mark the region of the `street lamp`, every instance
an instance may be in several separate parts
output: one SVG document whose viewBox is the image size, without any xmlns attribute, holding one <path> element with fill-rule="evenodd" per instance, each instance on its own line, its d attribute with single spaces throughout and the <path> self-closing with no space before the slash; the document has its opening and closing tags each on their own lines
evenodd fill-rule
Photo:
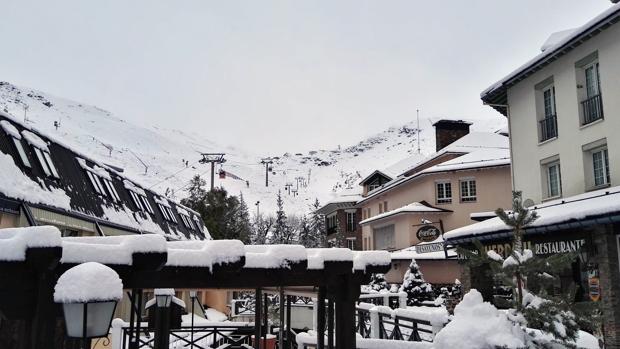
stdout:
<svg viewBox="0 0 620 349">
<path fill-rule="evenodd" d="M 155 310 L 155 334 L 154 345 L 155 349 L 167 349 L 169 345 L 170 317 L 170 308 L 172 299 L 175 293 L 173 289 L 155 289 L 154 291 L 157 307 Z"/>
<path fill-rule="evenodd" d="M 105 265 L 93 262 L 87 262 L 71 268 L 61 275 L 55 287 L 54 298 L 55 302 L 62 303 L 66 327 L 66 333 L 69 338 L 82 339 L 82 349 L 90 349 L 90 339 L 108 336 L 109 330 L 117 303 L 122 297 L 122 283 L 117 273 Z"/>
</svg>

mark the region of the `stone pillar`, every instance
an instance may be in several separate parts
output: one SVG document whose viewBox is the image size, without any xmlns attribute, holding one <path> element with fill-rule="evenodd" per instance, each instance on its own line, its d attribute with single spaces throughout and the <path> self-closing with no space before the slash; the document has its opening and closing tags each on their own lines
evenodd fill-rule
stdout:
<svg viewBox="0 0 620 349">
<path fill-rule="evenodd" d="M 606 226 L 599 226 L 593 233 L 593 239 L 596 251 L 594 261 L 598 264 L 601 290 L 601 299 L 602 319 L 605 342 L 605 348 L 609 349 L 616 348 L 620 349 L 620 274 L 618 258 L 618 252 L 615 231 L 619 231 L 618 226 L 608 225 Z"/>
</svg>

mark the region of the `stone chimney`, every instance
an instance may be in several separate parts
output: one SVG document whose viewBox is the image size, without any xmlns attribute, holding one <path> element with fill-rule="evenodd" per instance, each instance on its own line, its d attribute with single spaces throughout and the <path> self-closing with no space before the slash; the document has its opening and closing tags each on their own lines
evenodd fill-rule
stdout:
<svg viewBox="0 0 620 349">
<path fill-rule="evenodd" d="M 442 119 L 433 124 L 436 130 L 436 151 L 440 150 L 464 136 L 468 134 L 471 123 L 461 120 L 454 120 Z"/>
</svg>

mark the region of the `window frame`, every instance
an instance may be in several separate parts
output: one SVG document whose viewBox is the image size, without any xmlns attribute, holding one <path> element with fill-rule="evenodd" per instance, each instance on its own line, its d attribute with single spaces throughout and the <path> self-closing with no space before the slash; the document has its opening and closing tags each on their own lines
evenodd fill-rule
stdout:
<svg viewBox="0 0 620 349">
<path fill-rule="evenodd" d="M 548 85 L 542 89 L 542 93 L 543 99 L 542 97 L 543 105 L 543 119 L 546 119 L 550 117 L 556 116 L 556 104 L 555 87 L 553 83 Z M 547 112 L 547 100 L 545 95 L 548 91 L 549 93 L 549 107 L 551 112 L 549 115 Z"/>
<path fill-rule="evenodd" d="M 547 199 L 557 198 L 562 196 L 561 172 L 560 161 L 555 161 L 545 165 L 545 171 L 547 183 Z M 557 194 L 553 195 L 552 187 L 551 168 L 557 168 L 557 177 L 556 181 L 557 185 Z"/>
<path fill-rule="evenodd" d="M 586 99 L 594 97 L 601 94 L 600 83 L 600 67 L 598 59 L 596 59 L 583 67 L 584 73 L 585 93 Z M 590 87 L 588 83 L 588 70 L 592 69 L 594 80 L 593 88 L 595 89 L 594 93 L 590 95 Z"/>
<path fill-rule="evenodd" d="M 25 166 L 29 168 L 32 168 L 32 164 L 28 158 L 22 143 L 21 140 L 17 139 L 16 137 L 10 136 L 23 164 Z"/>
<path fill-rule="evenodd" d="M 354 238 L 347 238 L 347 248 L 349 248 L 351 250 L 355 250 L 356 246 L 356 239 Z"/>
<path fill-rule="evenodd" d="M 477 202 L 477 184 L 475 178 L 465 178 L 465 179 L 459 179 L 460 202 L 464 203 Z M 463 193 L 466 191 L 468 193 Z M 462 186 L 465 185 L 465 189 L 464 186 Z"/>
<path fill-rule="evenodd" d="M 452 202 L 452 197 L 453 199 L 452 192 L 451 181 L 447 180 L 443 181 L 436 181 L 435 184 L 436 203 L 439 204 L 451 204 Z M 440 186 L 442 187 L 443 195 L 444 196 L 440 196 Z M 448 189 L 450 190 L 446 190 L 446 187 L 450 188 Z M 449 196 L 445 195 L 449 193 Z"/>
<path fill-rule="evenodd" d="M 609 159 L 608 150 L 607 146 L 602 148 L 599 148 L 592 151 L 591 152 L 593 182 L 595 188 L 603 187 L 609 185 L 611 181 L 609 165 Z M 602 174 L 601 172 L 603 182 L 597 184 L 597 167 L 595 159 L 595 154 L 600 154 L 601 158 L 600 159 L 600 163 Z"/>
<path fill-rule="evenodd" d="M 355 229 L 356 212 L 346 212 L 347 227 L 346 225 L 347 232 L 353 232 L 357 229 Z"/>
<path fill-rule="evenodd" d="M 33 147 L 35 152 L 36 157 L 42 169 L 46 176 L 47 177 L 51 177 L 52 175 L 51 171 L 49 168 L 43 155 L 43 151 L 37 147 Z"/>
</svg>

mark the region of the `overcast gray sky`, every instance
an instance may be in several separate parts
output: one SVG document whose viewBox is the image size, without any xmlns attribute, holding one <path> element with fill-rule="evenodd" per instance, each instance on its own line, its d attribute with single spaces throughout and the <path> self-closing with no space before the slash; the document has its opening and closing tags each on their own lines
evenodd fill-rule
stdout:
<svg viewBox="0 0 620 349">
<path fill-rule="evenodd" d="M 0 79 L 105 108 L 124 118 L 140 123 L 201 131 L 212 140 L 262 153 L 305 150 L 351 144 L 365 136 L 414 119 L 416 108 L 420 108 L 423 117 L 500 117 L 497 113 L 481 105 L 479 92 L 539 52 L 539 48 L 551 32 L 579 26 L 611 5 L 610 0 L 559 0 L 337 1 L 333 0 L 283 1 L 169 1 L 149 0 L 61 1 L 0 0 L 2 15 L 0 23 Z"/>
</svg>

